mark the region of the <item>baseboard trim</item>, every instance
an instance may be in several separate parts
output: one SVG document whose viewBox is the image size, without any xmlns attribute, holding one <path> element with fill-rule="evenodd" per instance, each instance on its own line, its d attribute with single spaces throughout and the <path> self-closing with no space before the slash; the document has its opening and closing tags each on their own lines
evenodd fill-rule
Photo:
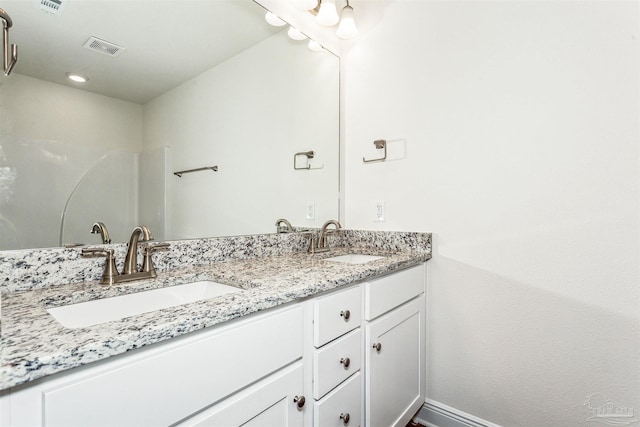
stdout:
<svg viewBox="0 0 640 427">
<path fill-rule="evenodd" d="M 420 410 L 414 419 L 427 427 L 502 427 L 498 425 L 482 419 L 431 399 L 427 399 L 425 403 Z"/>
</svg>

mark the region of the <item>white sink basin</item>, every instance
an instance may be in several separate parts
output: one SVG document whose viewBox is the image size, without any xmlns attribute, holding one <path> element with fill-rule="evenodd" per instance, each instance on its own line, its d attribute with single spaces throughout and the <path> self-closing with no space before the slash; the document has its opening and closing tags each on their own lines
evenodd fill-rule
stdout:
<svg viewBox="0 0 640 427">
<path fill-rule="evenodd" d="M 191 283 L 146 291 L 108 298 L 100 299 L 47 309 L 50 314 L 66 328 L 81 328 L 140 314 L 211 298 L 231 293 L 240 292 L 242 289 L 210 281 L 200 281 Z"/>
<path fill-rule="evenodd" d="M 362 264 L 384 258 L 385 257 L 379 256 L 368 255 L 360 254 L 348 254 L 346 255 L 337 256 L 329 258 L 326 258 L 325 261 L 339 262 L 349 264 Z"/>
</svg>

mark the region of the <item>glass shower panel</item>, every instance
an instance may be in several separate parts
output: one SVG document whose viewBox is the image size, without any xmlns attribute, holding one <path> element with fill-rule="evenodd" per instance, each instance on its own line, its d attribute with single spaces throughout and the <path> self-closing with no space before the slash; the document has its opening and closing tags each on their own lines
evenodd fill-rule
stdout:
<svg viewBox="0 0 640 427">
<path fill-rule="evenodd" d="M 79 243 L 84 244 L 101 244 L 100 234 L 90 234 L 92 224 L 98 221 L 103 222 L 107 227 L 113 243 L 119 243 L 128 241 L 131 231 L 137 224 L 138 164 L 138 154 L 130 152 L 112 151 L 101 157 L 82 177 L 68 198 L 61 219 L 59 245 L 63 245 Z"/>
</svg>

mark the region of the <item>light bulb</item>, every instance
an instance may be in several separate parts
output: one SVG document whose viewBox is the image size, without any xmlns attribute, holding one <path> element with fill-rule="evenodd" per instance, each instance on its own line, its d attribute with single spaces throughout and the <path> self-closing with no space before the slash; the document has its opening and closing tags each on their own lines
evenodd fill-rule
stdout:
<svg viewBox="0 0 640 427">
<path fill-rule="evenodd" d="M 75 82 L 80 83 L 84 83 L 88 81 L 89 79 L 85 76 L 81 74 L 68 72 L 66 75 L 69 79 Z"/>
<path fill-rule="evenodd" d="M 316 17 L 317 22 L 321 25 L 326 26 L 332 26 L 336 24 L 341 19 L 338 15 L 336 7 L 335 0 L 321 0 L 320 7 L 319 11 Z"/>
<path fill-rule="evenodd" d="M 271 12 L 266 12 L 265 17 L 266 22 L 273 26 L 279 27 L 283 26 L 287 23 L 278 17 L 278 16 Z"/>
<path fill-rule="evenodd" d="M 303 40 L 307 38 L 307 36 L 302 33 L 297 29 L 291 26 L 288 31 L 288 35 L 291 39 L 296 40 Z"/>
<path fill-rule="evenodd" d="M 308 44 L 308 47 L 311 51 L 316 52 L 321 52 L 323 49 L 322 45 L 316 41 L 311 39 L 310 40 Z"/>
<path fill-rule="evenodd" d="M 355 37 L 358 33 L 358 31 L 355 24 L 353 8 L 347 5 L 342 9 L 340 19 L 340 24 L 335 34 L 340 38 L 345 39 L 349 39 Z"/>
<path fill-rule="evenodd" d="M 294 6 L 299 9 L 302 10 L 310 10 L 314 9 L 317 5 L 318 4 L 318 0 L 292 0 Z"/>
</svg>

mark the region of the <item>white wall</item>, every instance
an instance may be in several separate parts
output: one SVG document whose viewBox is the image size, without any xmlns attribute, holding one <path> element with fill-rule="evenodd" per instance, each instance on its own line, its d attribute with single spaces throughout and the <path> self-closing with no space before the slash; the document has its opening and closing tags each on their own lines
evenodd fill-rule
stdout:
<svg viewBox="0 0 640 427">
<path fill-rule="evenodd" d="M 142 106 L 132 103 L 13 73 L 10 77 L 1 77 L 0 86 L 1 93 L 0 104 L 1 111 L 0 122 L 2 133 L 37 140 L 60 141 L 85 147 L 96 147 L 111 150 L 121 150 L 138 152 L 142 150 Z"/>
<path fill-rule="evenodd" d="M 59 246 L 61 217 L 68 199 L 63 243 L 79 242 L 100 243 L 99 238 L 88 233 L 93 222 L 102 220 L 107 225 L 114 241 L 125 241 L 136 221 L 137 179 L 136 153 L 142 150 L 142 106 L 21 75 L 14 72 L 10 77 L 0 76 L 0 249 L 12 249 Z M 85 199 L 91 195 L 91 203 L 78 203 L 80 199 Z M 82 178 L 90 178 L 82 184 Z M 77 197 L 69 199 L 74 193 Z"/>
<path fill-rule="evenodd" d="M 590 394 L 600 393 L 640 413 L 640 219 L 638 2 L 566 2 L 390 1 L 374 27 L 362 34 L 344 57 L 346 138 L 346 225 L 351 228 L 434 231 L 434 257 L 429 263 L 428 398 L 503 426 L 585 426 L 593 411 L 583 404 Z M 389 145 L 391 162 L 363 165 L 362 156 L 374 156 L 373 139 L 393 140 Z M 374 201 L 387 202 L 387 222 L 373 223 Z"/>
<path fill-rule="evenodd" d="M 338 210 L 339 91 L 338 58 L 326 52 L 312 53 L 303 42 L 294 42 L 280 32 L 150 102 L 144 106 L 145 151 L 168 146 L 171 167 L 168 186 L 167 238 L 173 239 L 275 232 L 275 221 L 284 216 L 296 226 L 318 226 L 328 219 L 335 218 Z M 310 165 L 323 169 L 296 171 L 292 168 L 294 152 L 316 151 Z M 218 165 L 218 173 L 209 171 L 173 176 L 174 171 L 186 170 Z M 306 220 L 306 202 L 314 202 L 316 211 L 315 220 Z M 305 166 L 305 157 L 298 157 L 298 166 Z"/>
</svg>

